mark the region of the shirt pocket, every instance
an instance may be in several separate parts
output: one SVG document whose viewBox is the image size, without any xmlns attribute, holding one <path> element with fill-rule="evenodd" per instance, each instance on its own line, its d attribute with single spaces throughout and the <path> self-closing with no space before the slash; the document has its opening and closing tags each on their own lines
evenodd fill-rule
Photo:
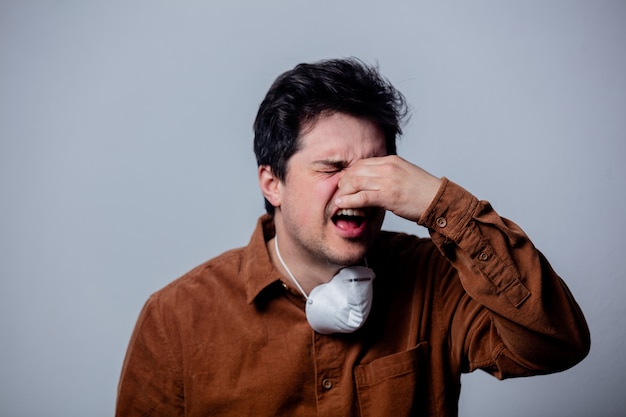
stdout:
<svg viewBox="0 0 626 417">
<path fill-rule="evenodd" d="M 405 416 L 425 416 L 432 415 L 432 407 L 429 372 L 429 347 L 427 342 L 422 342 L 410 350 L 397 353 L 377 359 L 367 364 L 357 366 L 354 371 L 361 417 L 388 416 L 400 417 Z"/>
</svg>

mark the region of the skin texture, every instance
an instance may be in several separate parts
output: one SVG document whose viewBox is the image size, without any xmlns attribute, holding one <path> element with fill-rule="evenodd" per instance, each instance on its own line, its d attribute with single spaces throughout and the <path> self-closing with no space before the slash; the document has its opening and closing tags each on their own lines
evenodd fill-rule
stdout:
<svg viewBox="0 0 626 417">
<path fill-rule="evenodd" d="M 387 156 L 383 132 L 372 122 L 341 113 L 321 116 L 303 130 L 300 139 L 302 147 L 289 159 L 285 180 L 281 181 L 275 177 L 268 166 L 259 166 L 259 185 L 265 197 L 275 208 L 275 224 L 282 257 L 307 293 L 317 285 L 327 282 L 343 267 L 361 263 L 368 248 L 380 230 L 386 209 L 411 221 L 417 221 L 435 196 L 441 181 L 418 167 L 397 156 Z M 338 222 L 335 215 L 342 208 L 362 210 L 360 220 L 350 223 Z M 287 276 L 275 255 L 273 239 L 266 244 L 274 264 Z"/>
</svg>

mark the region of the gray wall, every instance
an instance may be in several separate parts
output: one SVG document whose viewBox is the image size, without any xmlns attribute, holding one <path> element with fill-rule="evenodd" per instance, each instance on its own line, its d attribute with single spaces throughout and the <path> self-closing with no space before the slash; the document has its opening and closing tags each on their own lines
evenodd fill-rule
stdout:
<svg viewBox="0 0 626 417">
<path fill-rule="evenodd" d="M 263 208 L 251 146 L 251 125 L 259 102 L 275 76 L 299 62 L 331 57 L 356 56 L 380 64 L 381 70 L 406 94 L 415 112 L 399 148 L 402 155 L 435 174 L 451 178 L 521 225 L 564 277 L 586 313 L 593 335 L 592 353 L 581 365 L 562 374 L 501 382 L 481 373 L 464 376 L 461 416 L 616 416 L 626 409 L 626 347 L 624 262 L 626 121 L 626 3 L 622 1 L 341 1 L 47 1 L 1 1 L 0 6 L 0 415 L 14 417 L 112 416 L 120 367 L 135 319 L 148 295 L 201 262 L 229 248 L 245 244 Z M 426 230 L 390 217 L 385 227 L 426 235 Z"/>
</svg>

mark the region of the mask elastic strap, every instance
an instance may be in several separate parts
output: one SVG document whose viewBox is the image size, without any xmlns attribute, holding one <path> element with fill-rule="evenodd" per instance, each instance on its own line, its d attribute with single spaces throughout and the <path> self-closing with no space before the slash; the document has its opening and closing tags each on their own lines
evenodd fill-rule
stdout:
<svg viewBox="0 0 626 417">
<path fill-rule="evenodd" d="M 278 238 L 276 234 L 275 237 L 275 250 L 278 258 L 280 262 L 288 274 L 299 290 L 308 301 L 308 297 L 306 293 L 301 286 L 289 269 L 283 260 L 278 247 Z"/>
</svg>

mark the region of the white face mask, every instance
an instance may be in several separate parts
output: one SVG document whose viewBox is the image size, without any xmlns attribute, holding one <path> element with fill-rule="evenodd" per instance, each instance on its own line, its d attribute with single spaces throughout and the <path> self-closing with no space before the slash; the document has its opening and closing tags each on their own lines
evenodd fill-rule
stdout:
<svg viewBox="0 0 626 417">
<path fill-rule="evenodd" d="M 278 259 L 298 288 L 307 299 L 305 312 L 308 322 L 315 331 L 321 334 L 344 333 L 350 333 L 355 331 L 363 325 L 369 315 L 372 305 L 374 272 L 369 268 L 361 266 L 354 266 L 341 269 L 328 283 L 321 284 L 314 288 L 308 297 L 283 260 L 278 249 L 277 237 L 275 237 L 275 248 Z"/>
<path fill-rule="evenodd" d="M 327 283 L 319 285 L 312 290 L 307 300 L 306 309 L 307 319 L 313 329 L 321 334 L 342 333 L 350 333 L 355 331 L 363 325 L 370 313 L 373 296 L 373 282 L 375 275 L 372 269 L 361 266 L 354 266 L 342 269 Z"/>
</svg>

